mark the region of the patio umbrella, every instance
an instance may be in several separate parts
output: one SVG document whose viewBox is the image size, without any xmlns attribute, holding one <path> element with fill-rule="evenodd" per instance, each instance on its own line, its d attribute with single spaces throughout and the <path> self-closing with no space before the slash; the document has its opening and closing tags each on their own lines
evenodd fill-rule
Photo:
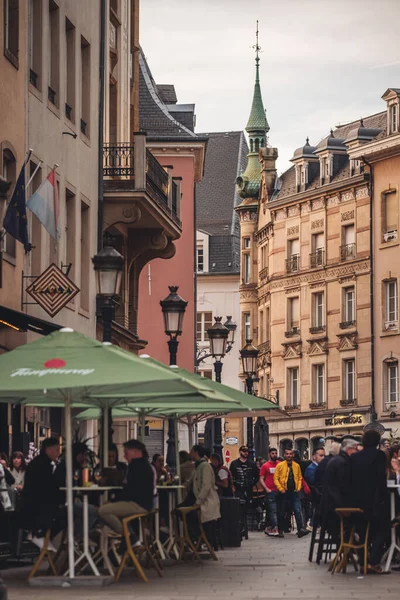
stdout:
<svg viewBox="0 0 400 600">
<path fill-rule="evenodd" d="M 260 456 L 268 460 L 269 454 L 269 427 L 265 417 L 259 416 L 256 421 L 254 429 L 254 444 L 255 448 L 256 456 Z"/>
</svg>

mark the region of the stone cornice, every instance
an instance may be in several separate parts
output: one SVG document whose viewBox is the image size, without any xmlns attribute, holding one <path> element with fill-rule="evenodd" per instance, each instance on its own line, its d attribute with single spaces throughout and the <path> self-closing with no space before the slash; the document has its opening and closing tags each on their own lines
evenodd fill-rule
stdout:
<svg viewBox="0 0 400 600">
<path fill-rule="evenodd" d="M 351 159 L 362 159 L 363 156 L 367 157 L 369 161 L 374 162 L 400 154 L 400 133 L 398 134 L 389 136 L 385 138 L 347 150 Z"/>
<path fill-rule="evenodd" d="M 195 162 L 194 169 L 194 179 L 196 184 L 202 180 L 204 173 L 205 153 L 207 144 L 207 140 L 197 140 L 195 138 L 192 140 L 183 142 L 175 141 L 152 141 L 146 146 L 156 157 L 167 156 L 192 156 Z"/>
</svg>

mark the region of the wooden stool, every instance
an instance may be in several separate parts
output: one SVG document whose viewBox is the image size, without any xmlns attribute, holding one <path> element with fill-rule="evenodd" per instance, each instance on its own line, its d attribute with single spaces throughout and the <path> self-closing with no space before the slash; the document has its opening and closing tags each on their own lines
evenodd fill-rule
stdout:
<svg viewBox="0 0 400 600">
<path fill-rule="evenodd" d="M 315 511 L 313 515 L 314 522 L 311 536 L 308 560 L 312 563 L 313 559 L 314 547 L 317 546 L 316 564 L 320 564 L 323 554 L 325 554 L 325 563 L 327 562 L 328 554 L 331 559 L 334 544 L 336 546 L 335 550 L 337 551 L 338 547 L 337 541 L 327 531 L 324 522 L 320 521 L 320 517 L 319 511 Z M 318 534 L 318 528 L 320 529 Z"/>
<path fill-rule="evenodd" d="M 124 541 L 125 539 L 126 548 L 117 572 L 115 576 L 115 582 L 119 582 L 118 581 L 125 567 L 128 557 L 131 559 L 133 564 L 140 579 L 148 584 L 148 579 L 145 574 L 137 556 L 136 555 L 131 543 L 129 526 L 133 521 L 139 519 L 144 518 L 149 514 L 145 512 L 126 517 L 122 519 L 123 533 Z"/>
<path fill-rule="evenodd" d="M 364 543 L 360 544 L 354 543 L 355 528 L 354 524 L 351 528 L 348 540 L 345 539 L 345 533 L 344 520 L 349 517 L 363 514 L 363 510 L 358 508 L 342 508 L 334 510 L 340 519 L 340 546 L 334 559 L 329 568 L 333 576 L 336 570 L 339 572 L 346 573 L 348 555 L 352 561 L 354 567 L 357 572 L 358 568 L 353 556 L 355 550 L 363 549 L 364 553 L 364 575 L 367 575 L 368 553 L 368 541 L 370 524 L 368 521 Z M 350 555 L 348 554 L 352 551 Z"/>
<path fill-rule="evenodd" d="M 180 534 L 179 522 L 176 522 L 176 538 L 179 549 L 179 558 L 182 560 L 184 556 L 185 546 L 189 548 L 192 552 L 192 559 L 195 558 L 201 562 L 201 557 L 199 553 L 199 550 L 203 542 L 206 546 L 209 553 L 213 560 L 218 560 L 216 555 L 207 538 L 200 517 L 200 507 L 196 506 L 190 506 L 188 507 L 180 507 L 176 508 L 176 513 L 182 517 L 183 535 Z M 200 533 L 196 545 L 190 537 L 188 528 L 187 517 L 191 513 L 196 513 Z"/>
<path fill-rule="evenodd" d="M 160 577 L 162 577 L 162 571 L 163 567 L 159 550 L 156 542 L 155 531 L 154 516 L 158 513 L 158 509 L 154 509 L 141 519 L 142 525 L 142 529 L 143 545 L 148 559 L 153 565 Z"/>
<path fill-rule="evenodd" d="M 31 571 L 28 576 L 28 580 L 34 577 L 40 565 L 45 557 L 47 557 L 50 566 L 54 576 L 57 576 L 58 574 L 51 555 L 51 551 L 48 548 L 49 542 L 50 544 L 51 529 L 48 529 L 45 535 L 43 547 L 41 550 L 39 555 Z"/>
</svg>

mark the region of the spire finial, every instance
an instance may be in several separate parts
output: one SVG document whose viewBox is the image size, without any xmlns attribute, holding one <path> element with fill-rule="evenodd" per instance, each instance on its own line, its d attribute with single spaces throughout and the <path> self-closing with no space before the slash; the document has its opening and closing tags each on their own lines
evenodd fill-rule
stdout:
<svg viewBox="0 0 400 600">
<path fill-rule="evenodd" d="M 306 145 L 309 145 L 309 138 L 307 135 L 306 140 Z"/>
<path fill-rule="evenodd" d="M 257 19 L 256 24 L 256 44 L 252 46 L 256 53 L 256 65 L 258 68 L 260 59 L 259 57 L 259 53 L 261 52 L 261 47 L 259 44 L 259 28 L 258 26 L 259 22 Z"/>
<path fill-rule="evenodd" d="M 364 127 L 364 124 L 362 116 L 360 119 L 360 127 Z"/>
</svg>

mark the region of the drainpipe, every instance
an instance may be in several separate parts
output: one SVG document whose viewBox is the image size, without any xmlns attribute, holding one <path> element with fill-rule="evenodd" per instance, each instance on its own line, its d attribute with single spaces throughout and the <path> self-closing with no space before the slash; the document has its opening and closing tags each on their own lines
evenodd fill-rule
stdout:
<svg viewBox="0 0 400 600">
<path fill-rule="evenodd" d="M 99 69 L 99 91 L 100 95 L 99 102 L 99 116 L 98 139 L 98 217 L 97 240 L 97 250 L 100 251 L 103 246 L 103 187 L 103 153 L 104 131 L 104 118 L 105 96 L 105 41 L 106 19 L 106 0 L 101 0 L 100 15 L 100 46 Z"/>
<path fill-rule="evenodd" d="M 196 332 L 197 324 L 197 185 L 198 184 L 194 183 L 194 246 L 194 280 L 193 284 L 194 290 L 194 311 L 193 334 L 193 347 L 194 357 L 193 355 L 194 372 L 198 373 L 197 350 L 197 336 Z"/>
<path fill-rule="evenodd" d="M 366 160 L 364 156 L 360 158 L 370 169 L 369 187 L 370 201 L 370 213 L 369 217 L 370 233 L 370 261 L 371 265 L 370 270 L 370 318 L 371 340 L 371 388 L 372 386 L 371 395 L 371 421 L 373 422 L 377 420 L 377 416 L 375 402 L 375 347 L 374 304 L 374 285 L 373 244 L 373 165 Z"/>
</svg>

